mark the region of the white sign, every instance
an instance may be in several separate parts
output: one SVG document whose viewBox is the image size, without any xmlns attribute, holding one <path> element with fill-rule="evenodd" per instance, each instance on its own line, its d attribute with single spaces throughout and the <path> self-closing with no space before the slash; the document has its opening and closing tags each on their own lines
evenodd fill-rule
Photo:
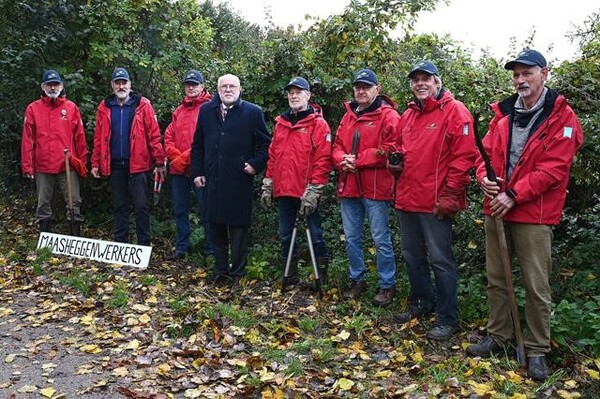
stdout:
<svg viewBox="0 0 600 399">
<path fill-rule="evenodd" d="M 119 264 L 144 269 L 148 267 L 152 250 L 152 246 L 145 246 L 107 241 L 93 239 L 52 233 L 42 232 L 39 238 L 37 248 L 49 248 L 53 254 L 73 256 L 79 258 L 85 258 L 97 261 L 114 264 Z"/>
</svg>

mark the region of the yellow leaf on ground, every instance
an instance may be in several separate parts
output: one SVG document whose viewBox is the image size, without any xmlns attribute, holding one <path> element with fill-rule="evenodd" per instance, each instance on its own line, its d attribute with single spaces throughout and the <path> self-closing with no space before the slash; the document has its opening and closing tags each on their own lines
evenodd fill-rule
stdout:
<svg viewBox="0 0 600 399">
<path fill-rule="evenodd" d="M 5 357 L 4 361 L 9 364 L 13 362 L 16 356 L 16 354 L 10 354 Z"/>
<path fill-rule="evenodd" d="M 569 388 L 570 389 L 575 389 L 578 385 L 577 381 L 573 380 L 569 380 L 564 382 L 565 387 Z"/>
<path fill-rule="evenodd" d="M 135 340 L 130 341 L 126 347 L 126 349 L 131 350 L 136 350 L 139 348 L 140 344 L 138 340 L 137 339 L 133 339 Z"/>
<path fill-rule="evenodd" d="M 478 383 L 474 381 L 469 381 L 468 383 L 469 385 L 478 396 L 483 396 L 487 394 L 491 394 L 493 392 L 491 387 L 484 383 Z"/>
<path fill-rule="evenodd" d="M 149 306 L 141 304 L 136 304 L 132 306 L 133 309 L 139 312 L 147 312 L 151 309 Z"/>
<path fill-rule="evenodd" d="M 581 398 L 581 394 L 578 392 L 571 392 L 564 390 L 558 390 L 557 393 L 560 398 L 567 399 L 576 399 Z"/>
<path fill-rule="evenodd" d="M 129 373 L 127 368 L 125 367 L 118 367 L 113 370 L 111 374 L 117 377 L 123 377 L 128 375 Z"/>
<path fill-rule="evenodd" d="M 350 333 L 348 331 L 344 330 L 343 330 L 336 336 L 339 338 L 344 341 L 348 339 L 350 337 Z"/>
<path fill-rule="evenodd" d="M 599 371 L 590 369 L 587 369 L 586 367 L 585 371 L 590 377 L 591 378 L 595 380 L 600 380 L 600 375 Z"/>
<path fill-rule="evenodd" d="M 525 394 L 517 393 L 516 393 L 509 397 L 511 398 L 508 399 L 527 399 L 527 397 Z"/>
<path fill-rule="evenodd" d="M 158 302 L 158 301 L 155 295 L 148 297 L 145 301 L 146 303 L 151 304 L 157 304 Z"/>
<path fill-rule="evenodd" d="M 382 370 L 376 373 L 375 372 L 374 378 L 387 378 L 391 376 L 392 375 L 392 371 L 390 370 Z"/>
<path fill-rule="evenodd" d="M 32 393 L 38 390 L 38 389 L 36 386 L 32 385 L 26 385 L 18 389 L 17 390 L 18 393 Z"/>
<path fill-rule="evenodd" d="M 165 363 L 161 364 L 157 367 L 157 373 L 161 375 L 166 375 L 171 369 L 170 365 Z"/>
<path fill-rule="evenodd" d="M 355 384 L 352 380 L 344 378 L 342 378 L 338 380 L 338 384 L 340 388 L 346 391 L 350 390 L 354 385 Z"/>
<path fill-rule="evenodd" d="M 56 392 L 56 388 L 55 390 L 53 387 L 49 387 L 40 390 L 41 395 L 48 398 L 52 398 Z"/>
<path fill-rule="evenodd" d="M 508 379 L 512 382 L 516 384 L 520 384 L 523 380 L 523 378 L 518 374 L 511 370 L 507 373 L 508 375 Z"/>
<path fill-rule="evenodd" d="M 86 353 L 95 354 L 101 353 L 102 351 L 97 345 L 93 344 L 87 344 L 89 345 L 84 345 L 79 348 L 80 350 L 81 351 Z"/>
<path fill-rule="evenodd" d="M 147 314 L 145 313 L 139 317 L 139 321 L 143 324 L 146 324 L 150 322 L 151 321 L 151 317 Z"/>
<path fill-rule="evenodd" d="M 10 314 L 14 313 L 15 312 L 11 309 L 0 307 L 0 317 L 9 315 Z"/>
</svg>

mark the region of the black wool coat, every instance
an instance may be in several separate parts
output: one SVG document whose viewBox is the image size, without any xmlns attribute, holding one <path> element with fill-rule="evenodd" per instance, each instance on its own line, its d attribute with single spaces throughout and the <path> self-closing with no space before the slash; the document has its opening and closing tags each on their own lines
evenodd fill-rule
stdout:
<svg viewBox="0 0 600 399">
<path fill-rule="evenodd" d="M 191 167 L 192 177 L 206 176 L 205 197 L 205 214 L 208 221 L 213 223 L 242 226 L 249 226 L 251 222 L 254 187 L 254 177 L 243 171 L 246 162 L 255 169 L 257 174 L 265 169 L 268 158 L 268 149 L 271 139 L 266 125 L 263 111 L 255 104 L 239 99 L 229 111 L 224 122 L 221 116 L 221 100 L 217 94 L 210 102 L 203 104 L 200 110 L 191 150 Z"/>
</svg>

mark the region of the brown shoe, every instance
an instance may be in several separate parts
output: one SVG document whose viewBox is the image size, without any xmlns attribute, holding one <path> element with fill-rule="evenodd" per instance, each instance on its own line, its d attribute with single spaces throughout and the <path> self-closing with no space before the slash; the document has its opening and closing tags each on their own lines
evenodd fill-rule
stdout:
<svg viewBox="0 0 600 399">
<path fill-rule="evenodd" d="M 396 290 L 394 286 L 387 288 L 380 288 L 379 292 L 376 294 L 372 300 L 372 304 L 380 307 L 384 307 L 392 303 L 396 293 Z"/>
<path fill-rule="evenodd" d="M 355 300 L 360 298 L 361 295 L 366 288 L 366 283 L 363 279 L 362 281 L 351 281 L 350 287 L 349 290 L 350 297 Z"/>
</svg>

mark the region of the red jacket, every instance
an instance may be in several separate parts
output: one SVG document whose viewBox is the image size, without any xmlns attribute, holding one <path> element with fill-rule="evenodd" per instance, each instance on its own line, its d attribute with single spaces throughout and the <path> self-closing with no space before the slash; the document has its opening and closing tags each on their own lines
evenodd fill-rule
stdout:
<svg viewBox="0 0 600 399">
<path fill-rule="evenodd" d="M 337 196 L 341 198 L 365 198 L 375 200 L 391 200 L 393 196 L 394 177 L 386 170 L 387 152 L 394 149 L 394 140 L 400 129 L 400 116 L 396 110 L 396 104 L 390 99 L 384 96 L 379 96 L 382 106 L 358 116 L 354 111 L 350 102 L 345 103 L 346 112 L 342 119 L 338 128 L 332 152 L 333 164 L 340 172 L 338 182 Z M 360 141 L 355 165 L 358 171 L 354 173 L 348 173 L 341 171 L 340 165 L 344 155 L 351 153 L 353 134 L 356 130 L 360 132 Z M 358 174 L 363 191 L 361 196 L 357 181 Z"/>
<path fill-rule="evenodd" d="M 514 198 L 517 205 L 505 215 L 504 220 L 511 222 L 554 225 L 559 224 L 565 201 L 571 166 L 575 155 L 583 141 L 582 128 L 576 116 L 565 98 L 549 88 L 544 109 L 533 127 L 529 138 L 505 188 Z M 512 131 L 512 116 L 517 95 L 515 94 L 501 102 L 490 105 L 496 115 L 490 123 L 489 131 L 483 140 L 484 148 L 491 159 L 492 165 L 498 177 L 505 179 L 507 171 L 509 143 L 509 137 Z M 481 155 L 477 161 L 477 178 L 480 182 L 486 175 L 485 168 Z M 489 199 L 484 200 L 484 213 L 490 216 Z"/>
<path fill-rule="evenodd" d="M 172 114 L 172 120 L 165 131 L 164 144 L 166 155 L 170 163 L 170 174 L 177 175 L 190 175 L 190 156 L 191 146 L 195 132 L 200 106 L 212 98 L 210 93 L 206 90 L 195 98 L 185 97 L 181 103 Z"/>
<path fill-rule="evenodd" d="M 62 96 L 52 102 L 49 97 L 44 96 L 40 99 L 30 103 L 26 109 L 22 136 L 21 155 L 22 170 L 24 174 L 46 173 L 55 174 L 65 172 L 64 149 L 68 149 L 70 154 L 76 157 L 86 164 L 88 154 L 84 129 L 79 109 L 76 104 Z"/>
<path fill-rule="evenodd" d="M 146 172 L 157 166 L 163 166 L 165 162 L 165 157 L 161 139 L 160 130 L 153 107 L 148 99 L 132 92 L 131 97 L 138 99 L 130 131 L 130 173 L 137 173 Z M 110 167 L 111 161 L 110 145 L 111 127 L 111 108 L 108 104 L 110 97 L 98 104 L 94 137 L 94 147 L 92 157 L 92 167 L 99 167 L 100 175 L 111 175 Z"/>
<path fill-rule="evenodd" d="M 408 109 L 402 114 L 402 128 L 397 144 L 404 153 L 404 168 L 397 181 L 395 207 L 402 211 L 432 213 L 440 193 L 445 189 L 462 190 L 463 192 L 460 202 L 462 208 L 466 208 L 466 196 L 465 189 L 470 181 L 470 169 L 473 168 L 476 157 L 476 148 L 473 133 L 473 118 L 463 103 L 454 99 L 450 91 L 444 91 L 439 101 L 428 96 L 422 109 L 415 101 L 408 104 Z"/>
<path fill-rule="evenodd" d="M 320 113 L 314 112 L 301 119 L 294 125 L 281 115 L 277 116 L 272 140 L 269 149 L 269 156 L 265 178 L 273 178 L 273 189 L 274 197 L 286 196 L 300 198 L 304 192 L 307 184 L 325 185 L 328 181 L 328 176 L 332 169 L 331 152 L 331 134 L 329 126 Z"/>
</svg>

